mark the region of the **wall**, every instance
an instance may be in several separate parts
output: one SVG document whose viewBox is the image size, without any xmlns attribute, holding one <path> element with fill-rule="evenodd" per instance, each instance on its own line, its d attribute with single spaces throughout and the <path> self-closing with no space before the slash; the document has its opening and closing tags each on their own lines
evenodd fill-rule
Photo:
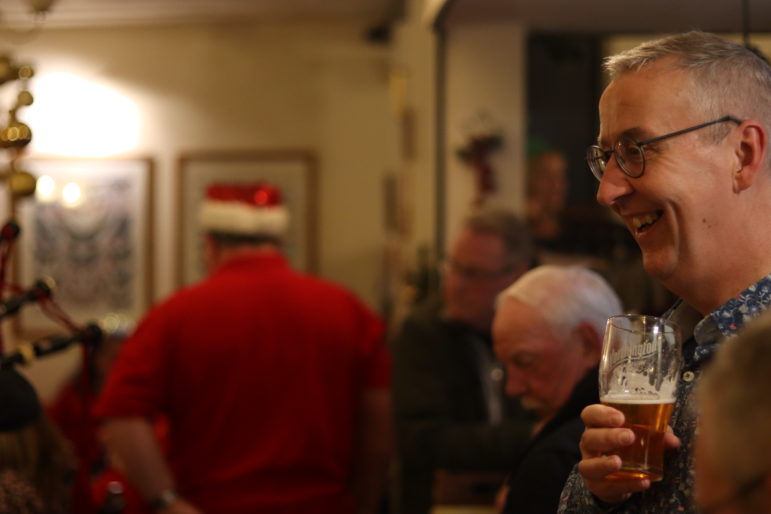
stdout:
<svg viewBox="0 0 771 514">
<path fill-rule="evenodd" d="M 388 49 L 364 41 L 365 26 L 354 23 L 248 23 L 96 29 L 45 30 L 30 41 L 7 48 L 16 59 L 33 63 L 40 80 L 53 73 L 67 73 L 113 90 L 135 105 L 140 116 L 136 143 L 119 154 L 150 156 L 156 160 L 154 238 L 153 247 L 155 299 L 164 297 L 176 288 L 176 159 L 181 152 L 208 149 L 306 148 L 316 153 L 318 159 L 319 235 L 319 273 L 351 288 L 373 307 L 378 307 L 384 243 L 382 177 L 395 166 L 393 123 L 388 110 Z M 44 397 L 67 372 L 53 360 L 31 370 L 33 377 L 47 375 L 41 386 Z M 92 126 L 80 130 L 84 139 L 116 128 L 107 126 Z M 36 147 L 33 139 L 32 153 L 50 153 L 50 149 Z M 76 132 L 79 118 L 76 114 L 69 125 Z"/>
<path fill-rule="evenodd" d="M 471 208 L 476 188 L 474 175 L 469 167 L 457 157 L 457 150 L 467 144 L 470 137 L 493 131 L 499 131 L 503 138 L 503 147 L 491 155 L 490 161 L 496 174 L 497 189 L 488 201 L 519 212 L 523 207 L 524 184 L 526 112 L 525 105 L 525 54 L 526 36 L 525 29 L 516 21 L 456 24 L 447 27 L 446 66 L 446 124 L 444 128 L 446 141 L 446 241 L 453 237 L 462 219 Z"/>
</svg>

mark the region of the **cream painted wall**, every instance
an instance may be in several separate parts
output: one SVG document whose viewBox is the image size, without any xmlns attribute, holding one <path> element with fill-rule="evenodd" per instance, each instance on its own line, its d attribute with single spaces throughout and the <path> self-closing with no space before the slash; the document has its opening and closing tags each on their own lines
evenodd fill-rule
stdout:
<svg viewBox="0 0 771 514">
<path fill-rule="evenodd" d="M 436 102 L 437 38 L 430 24 L 426 24 L 425 11 L 430 5 L 437 4 L 437 0 L 411 0 L 406 3 L 406 17 L 396 30 L 392 53 L 392 68 L 405 72 L 407 81 L 405 105 L 412 113 L 412 125 L 408 128 L 415 153 L 410 156 L 401 155 L 400 170 L 405 178 L 405 202 L 406 214 L 409 220 L 409 232 L 407 240 L 410 254 L 414 256 L 415 249 L 420 246 L 433 244 L 437 222 L 436 217 Z M 399 127 L 400 132 L 406 127 Z"/>
<path fill-rule="evenodd" d="M 446 82 L 446 122 L 445 131 L 447 143 L 446 164 L 446 228 L 445 241 L 449 241 L 457 230 L 460 223 L 471 207 L 476 187 L 473 173 L 456 155 L 457 150 L 466 144 L 469 137 L 487 129 L 499 129 L 503 137 L 503 147 L 491 156 L 491 162 L 496 174 L 497 190 L 487 201 L 519 212 L 523 208 L 524 188 L 524 145 L 526 121 L 525 96 L 525 64 L 526 31 L 517 21 L 457 24 L 448 27 Z"/>
<path fill-rule="evenodd" d="M 149 155 L 157 160 L 156 238 L 155 253 L 157 297 L 165 296 L 175 288 L 172 257 L 175 240 L 174 182 L 175 160 L 180 152 L 203 149 L 272 148 L 308 148 L 319 157 L 320 241 L 320 273 L 345 283 L 374 305 L 374 285 L 360 275 L 351 277 L 331 261 L 341 259 L 351 260 L 368 273 L 375 273 L 376 266 L 365 263 L 382 238 L 380 178 L 393 161 L 387 97 L 387 50 L 363 43 L 363 25 L 293 25 L 246 23 L 221 25 L 44 31 L 38 38 L 14 50 L 14 54 L 34 63 L 38 73 L 68 72 L 118 90 L 138 106 L 141 118 L 140 141 L 131 154 Z M 341 215 L 341 205 L 350 208 L 349 216 Z M 340 202 L 344 197 L 355 202 Z"/>
<path fill-rule="evenodd" d="M 183 151 L 215 149 L 306 148 L 318 155 L 319 216 L 319 273 L 352 289 L 373 307 L 379 307 L 384 242 L 382 181 L 384 174 L 397 166 L 393 117 L 389 114 L 388 79 L 389 53 L 387 47 L 366 43 L 362 36 L 366 27 L 355 23 L 254 23 L 243 23 L 73 30 L 45 30 L 33 40 L 8 49 L 16 59 L 33 63 L 40 79 L 47 73 L 69 73 L 117 91 L 136 105 L 140 114 L 140 129 L 137 146 L 123 154 L 151 156 L 156 160 L 154 238 L 153 247 L 155 298 L 165 297 L 175 289 L 176 215 L 175 177 L 177 156 Z M 31 374 L 45 397 L 59 384 L 77 359 L 70 357 L 66 366 L 53 358 L 32 367 Z M 94 126 L 90 130 L 103 132 L 110 127 Z M 32 144 L 32 152 L 46 152 Z"/>
</svg>

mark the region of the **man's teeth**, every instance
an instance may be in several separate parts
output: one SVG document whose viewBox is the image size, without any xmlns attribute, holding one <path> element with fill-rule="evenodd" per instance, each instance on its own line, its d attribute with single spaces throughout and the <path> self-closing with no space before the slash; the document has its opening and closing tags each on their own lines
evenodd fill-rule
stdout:
<svg viewBox="0 0 771 514">
<path fill-rule="evenodd" d="M 651 225 L 661 217 L 661 213 L 652 213 L 645 215 L 632 218 L 632 224 L 635 230 L 639 230 L 645 226 Z"/>
</svg>

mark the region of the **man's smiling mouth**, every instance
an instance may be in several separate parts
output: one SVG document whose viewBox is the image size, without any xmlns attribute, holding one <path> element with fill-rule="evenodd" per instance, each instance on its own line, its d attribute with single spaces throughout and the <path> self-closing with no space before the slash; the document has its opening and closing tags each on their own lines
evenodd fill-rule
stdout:
<svg viewBox="0 0 771 514">
<path fill-rule="evenodd" d="M 664 211 L 658 211 L 640 216 L 636 216 L 631 219 L 631 223 L 633 228 L 636 233 L 643 233 L 662 217 Z"/>
</svg>

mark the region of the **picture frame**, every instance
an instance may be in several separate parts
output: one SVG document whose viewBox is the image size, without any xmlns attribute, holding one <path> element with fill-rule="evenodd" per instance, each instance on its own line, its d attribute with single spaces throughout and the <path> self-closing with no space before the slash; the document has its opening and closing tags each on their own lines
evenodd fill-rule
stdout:
<svg viewBox="0 0 771 514">
<path fill-rule="evenodd" d="M 154 161 L 148 157 L 100 159 L 52 158 L 23 159 L 21 166 L 37 177 L 36 196 L 15 201 L 15 214 L 21 229 L 13 264 L 15 282 L 25 289 L 42 277 L 49 277 L 55 284 L 52 298 L 73 321 L 79 324 L 102 321 L 108 316 L 132 323 L 139 320 L 153 300 L 153 264 L 152 259 L 153 225 Z M 17 334 L 32 337 L 63 329 L 38 308 L 27 307 L 19 312 L 16 322 Z"/>
<path fill-rule="evenodd" d="M 317 263 L 316 257 L 317 245 L 316 222 L 317 217 L 316 160 L 312 151 L 297 149 L 278 149 L 271 150 L 203 151 L 183 153 L 178 159 L 178 211 L 180 243 L 177 261 L 178 285 L 187 285 L 202 279 L 206 274 L 203 253 L 204 236 L 199 220 L 200 207 L 205 197 L 207 186 L 215 182 L 238 183 L 251 183 L 266 181 L 279 188 L 290 216 L 289 228 L 283 243 L 283 251 L 295 269 L 308 272 L 315 272 Z"/>
</svg>

